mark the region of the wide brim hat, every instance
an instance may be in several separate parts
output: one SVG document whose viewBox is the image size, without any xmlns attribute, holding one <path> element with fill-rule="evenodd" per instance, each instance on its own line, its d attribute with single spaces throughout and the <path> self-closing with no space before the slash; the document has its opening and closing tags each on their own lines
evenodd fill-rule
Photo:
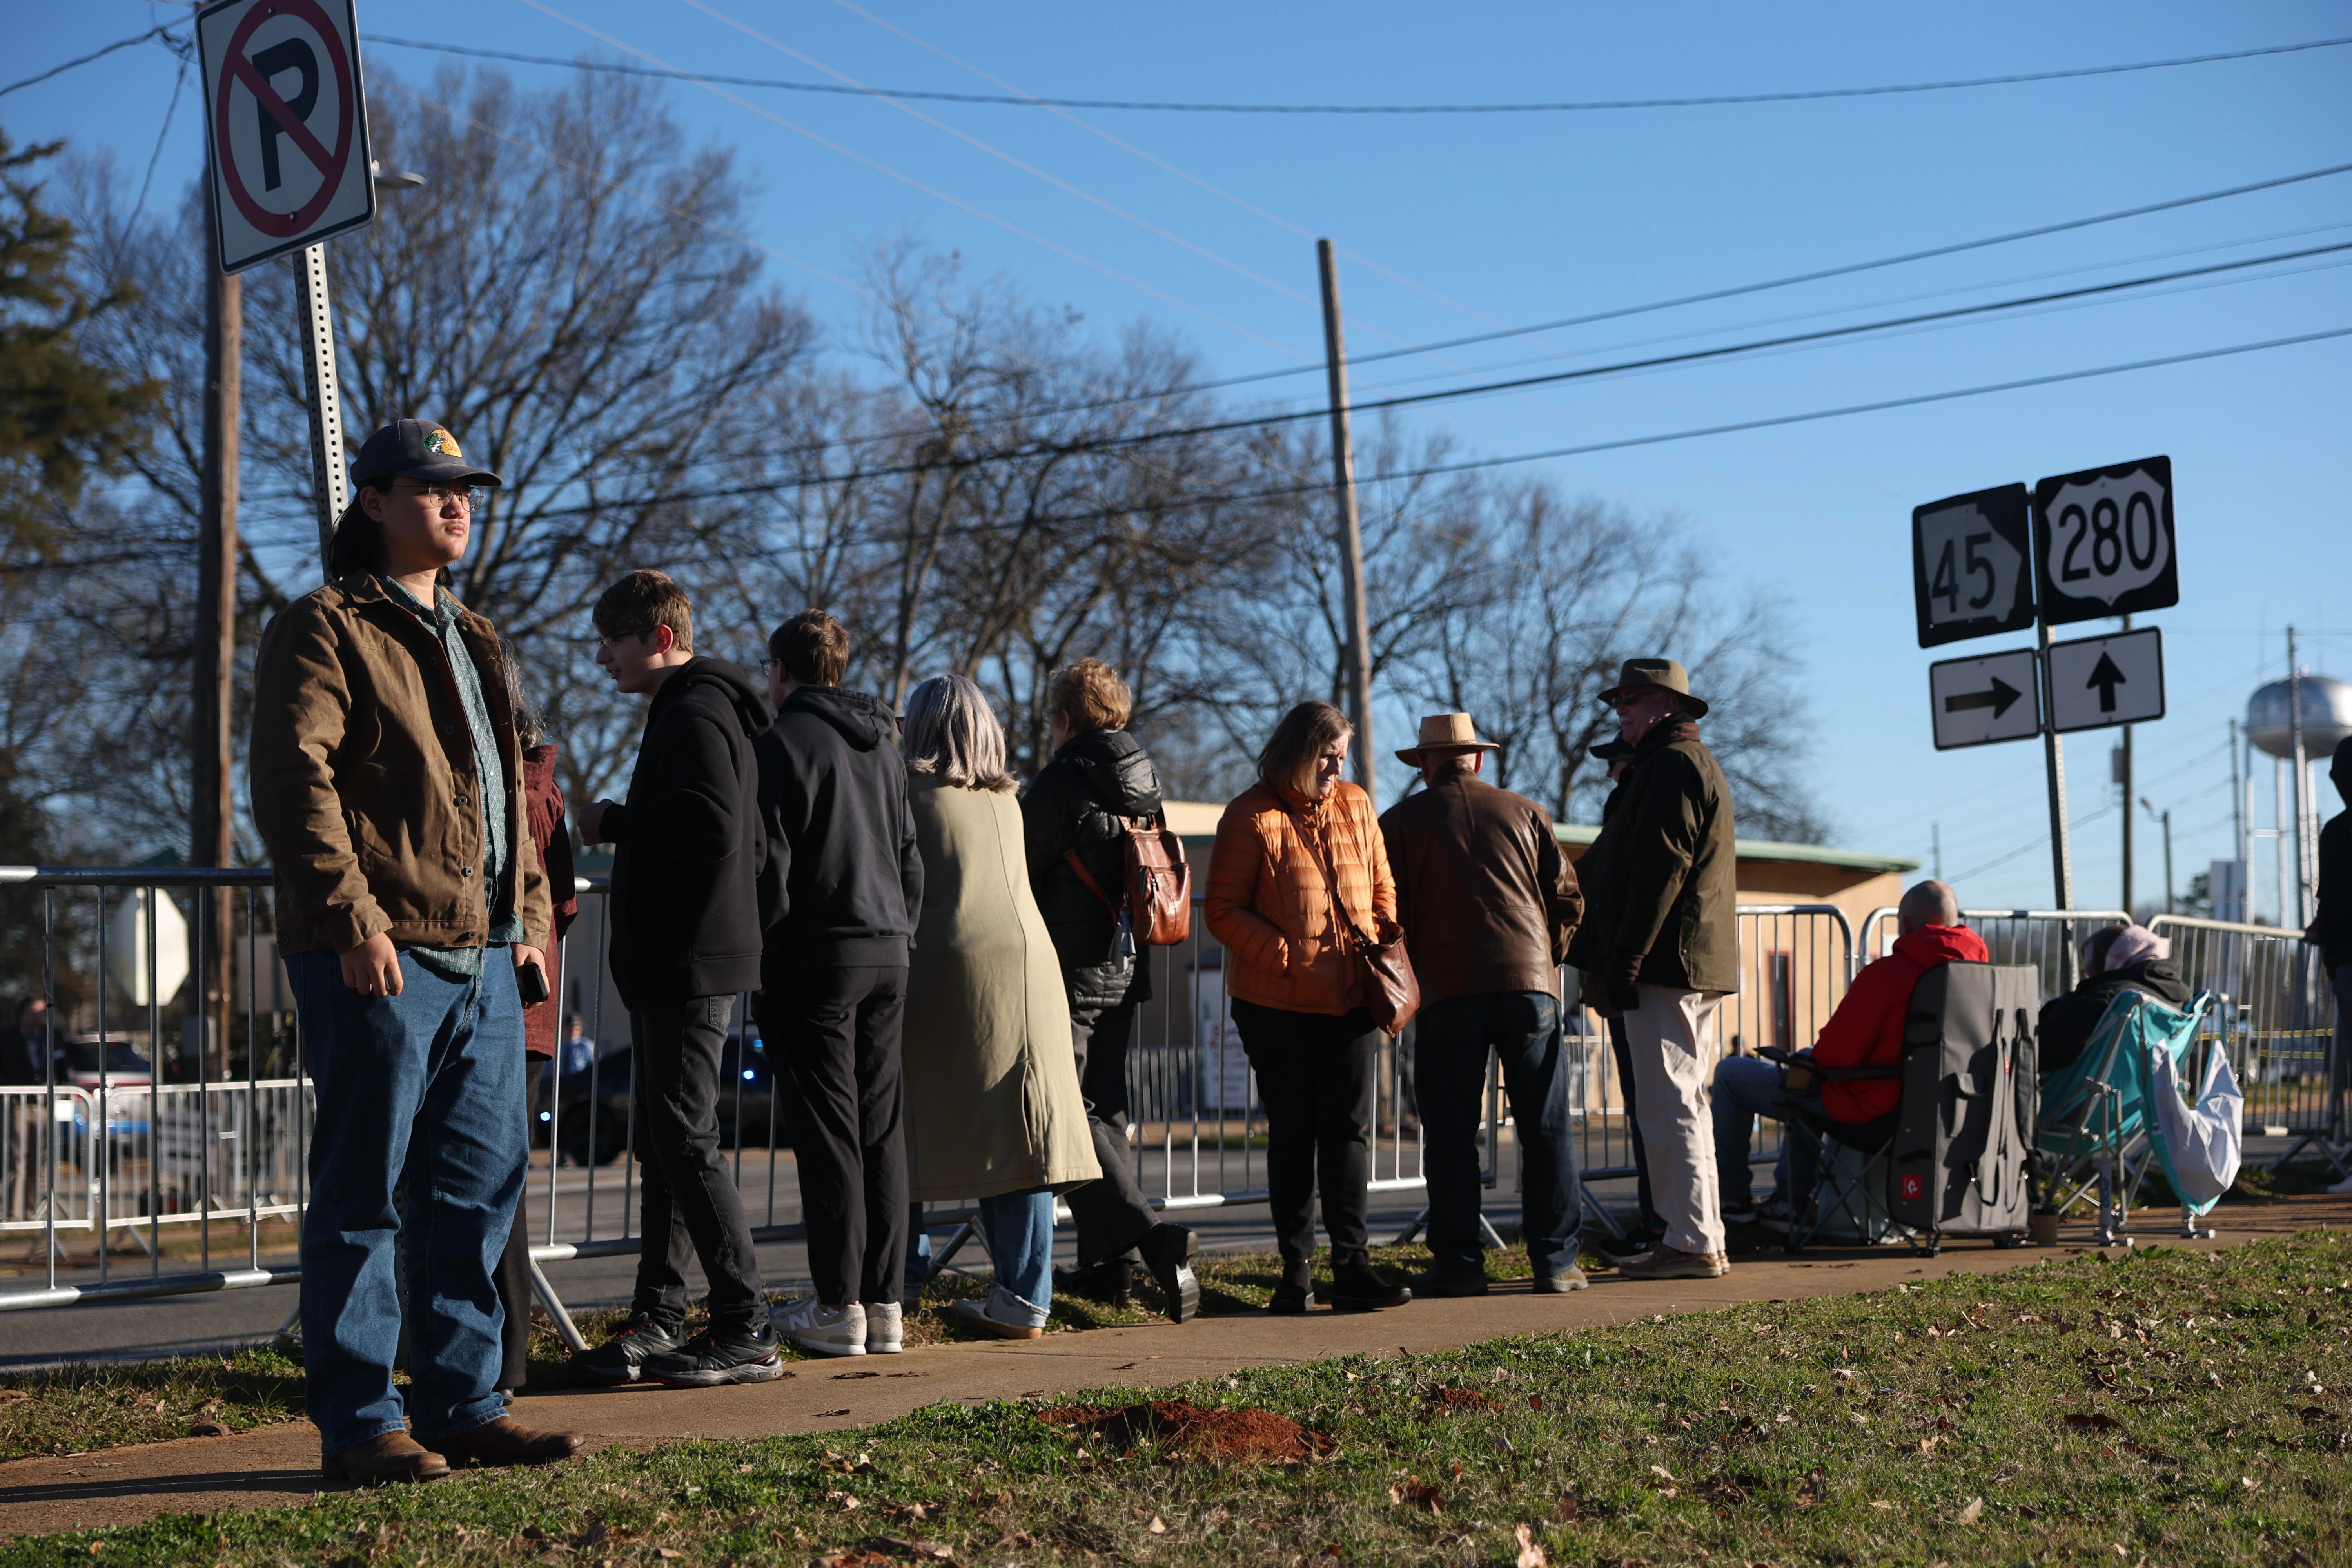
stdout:
<svg viewBox="0 0 2352 1568">
<path fill-rule="evenodd" d="M 1631 756 L 1636 749 L 1622 739 L 1622 734 L 1612 734 L 1608 738 L 1589 747 L 1589 757 L 1606 763 Z"/>
<path fill-rule="evenodd" d="M 391 478 L 404 477 L 430 482 L 502 487 L 502 477 L 467 460 L 458 441 L 445 426 L 427 419 L 404 418 L 380 428 L 367 439 L 349 467 L 352 488 Z"/>
<path fill-rule="evenodd" d="M 1471 716 L 1466 713 L 1455 712 L 1425 717 L 1420 721 L 1419 742 L 1415 747 L 1401 750 L 1394 753 L 1401 762 L 1418 767 L 1428 752 L 1498 751 L 1500 744 L 1477 738 Z"/>
<path fill-rule="evenodd" d="M 1598 700 L 1604 705 L 1612 705 L 1624 692 L 1650 686 L 1678 695 L 1683 710 L 1692 717 L 1703 717 L 1708 710 L 1708 704 L 1692 693 L 1687 672 L 1679 662 L 1664 658 L 1645 658 L 1624 660 L 1617 685 L 1599 694 Z"/>
</svg>

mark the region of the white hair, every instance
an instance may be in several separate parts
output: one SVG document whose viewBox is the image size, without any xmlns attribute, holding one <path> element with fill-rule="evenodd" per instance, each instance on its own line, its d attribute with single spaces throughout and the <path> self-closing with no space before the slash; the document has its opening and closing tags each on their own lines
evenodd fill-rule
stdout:
<svg viewBox="0 0 2352 1568">
<path fill-rule="evenodd" d="M 1005 792 L 1014 788 L 1014 782 L 1005 769 L 1006 750 L 1003 729 L 978 684 L 960 674 L 942 674 L 919 682 L 907 697 L 903 742 L 909 774 L 932 776 L 954 787 Z"/>
</svg>

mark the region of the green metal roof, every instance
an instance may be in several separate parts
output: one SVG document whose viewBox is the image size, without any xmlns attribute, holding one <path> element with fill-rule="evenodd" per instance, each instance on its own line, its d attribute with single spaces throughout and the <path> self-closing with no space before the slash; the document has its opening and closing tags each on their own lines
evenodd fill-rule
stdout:
<svg viewBox="0 0 2352 1568">
<path fill-rule="evenodd" d="M 1835 849 L 1822 846 L 1735 838 L 1735 853 L 1739 858 L 1791 863 L 1815 864 L 1877 873 L 1905 874 L 1920 868 L 1920 862 L 1907 858 Z M 1555 825 L 1555 836 L 1562 845 L 1589 846 L 1599 836 L 1599 826 L 1591 825 Z"/>
</svg>

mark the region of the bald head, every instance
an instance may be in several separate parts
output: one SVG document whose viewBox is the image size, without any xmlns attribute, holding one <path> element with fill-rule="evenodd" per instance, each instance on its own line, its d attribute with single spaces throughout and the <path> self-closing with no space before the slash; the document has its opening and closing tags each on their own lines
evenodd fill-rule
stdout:
<svg viewBox="0 0 2352 1568">
<path fill-rule="evenodd" d="M 1939 880 L 1928 879 L 1915 885 L 1906 891 L 1898 905 L 1900 929 L 1906 933 L 1925 926 L 1952 926 L 1959 923 L 1959 910 L 1954 890 Z"/>
</svg>

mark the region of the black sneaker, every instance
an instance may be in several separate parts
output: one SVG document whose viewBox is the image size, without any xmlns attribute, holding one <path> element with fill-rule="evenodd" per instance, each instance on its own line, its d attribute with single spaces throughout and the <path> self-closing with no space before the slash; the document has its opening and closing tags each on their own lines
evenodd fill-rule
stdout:
<svg viewBox="0 0 2352 1568">
<path fill-rule="evenodd" d="M 1459 1298 L 1484 1297 L 1489 1293 L 1489 1282 L 1484 1273 L 1450 1274 L 1433 1271 L 1415 1278 L 1411 1288 L 1415 1295 L 1441 1298 Z"/>
<path fill-rule="evenodd" d="M 1638 1227 L 1619 1237 L 1600 1240 L 1593 1243 L 1594 1249 L 1603 1256 L 1619 1261 L 1649 1253 L 1663 1242 L 1663 1233 Z"/>
<path fill-rule="evenodd" d="M 567 1364 L 571 1374 L 579 1381 L 606 1385 L 622 1385 L 639 1381 L 644 1363 L 655 1356 L 677 1351 L 685 1342 L 681 1325 L 667 1322 L 646 1311 L 634 1312 L 619 1331 L 603 1344 L 573 1354 Z"/>
<path fill-rule="evenodd" d="M 1053 1289 L 1057 1296 L 1072 1296 L 1122 1309 L 1132 1304 L 1133 1265 L 1126 1258 L 1111 1258 L 1089 1267 L 1055 1269 Z"/>
<path fill-rule="evenodd" d="M 1412 1300 L 1412 1289 L 1391 1282 L 1369 1263 L 1360 1261 L 1335 1267 L 1332 1302 L 1335 1311 L 1370 1311 L 1402 1306 Z"/>
<path fill-rule="evenodd" d="M 1197 1252 L 1197 1238 L 1189 1228 L 1165 1223 L 1156 1225 L 1137 1246 L 1147 1268 L 1165 1298 L 1167 1313 L 1173 1321 L 1181 1324 L 1199 1314 L 1201 1289 L 1188 1260 Z"/>
<path fill-rule="evenodd" d="M 1277 1287 L 1265 1310 L 1270 1315 L 1304 1315 L 1314 1307 L 1315 1300 L 1310 1286 L 1285 1282 Z"/>
<path fill-rule="evenodd" d="M 777 1336 L 770 1324 L 762 1324 L 754 1335 L 737 1329 L 719 1333 L 706 1331 L 677 1349 L 647 1360 L 641 1373 L 646 1381 L 670 1387 L 700 1387 L 772 1381 L 783 1375 Z"/>
</svg>

